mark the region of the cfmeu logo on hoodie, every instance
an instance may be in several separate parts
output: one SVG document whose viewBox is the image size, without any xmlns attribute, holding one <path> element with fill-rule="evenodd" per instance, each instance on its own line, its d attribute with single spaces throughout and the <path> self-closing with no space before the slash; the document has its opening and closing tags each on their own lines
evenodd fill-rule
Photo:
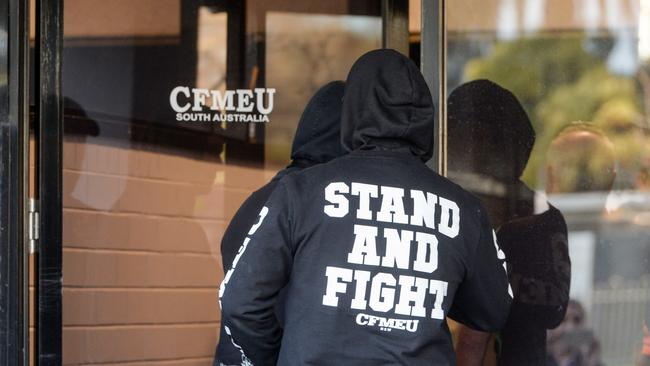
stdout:
<svg viewBox="0 0 650 366">
<path fill-rule="evenodd" d="M 359 326 L 378 327 L 381 331 L 403 330 L 415 332 L 421 319 L 430 318 L 440 320 L 445 318 L 444 300 L 447 296 L 448 282 L 438 278 L 438 234 L 452 239 L 458 236 L 460 228 L 460 208 L 455 202 L 429 192 L 353 182 L 332 182 L 325 189 L 325 198 L 328 203 L 324 207 L 324 213 L 333 218 L 343 218 L 353 211 L 358 222 L 353 229 L 354 237 L 351 241 L 351 249 L 347 255 L 346 262 L 353 265 L 355 269 L 327 265 L 325 272 L 327 283 L 322 300 L 323 305 L 332 307 L 347 306 L 358 311 L 355 320 Z M 405 193 L 410 194 L 412 213 L 405 212 Z M 371 208 L 371 199 L 380 200 L 380 209 L 375 213 Z M 353 298 L 341 305 L 338 297 L 344 294 Z M 437 223 L 435 216 L 436 211 L 441 212 Z M 408 229 L 393 228 L 397 224 Z M 356 210 L 351 207 L 356 202 Z"/>
<path fill-rule="evenodd" d="M 198 88 L 192 88 L 185 86 L 177 86 L 170 93 L 169 100 L 171 108 L 176 112 L 176 120 L 186 122 L 269 122 L 269 114 L 273 111 L 275 88 L 240 89 L 223 91 Z"/>
</svg>

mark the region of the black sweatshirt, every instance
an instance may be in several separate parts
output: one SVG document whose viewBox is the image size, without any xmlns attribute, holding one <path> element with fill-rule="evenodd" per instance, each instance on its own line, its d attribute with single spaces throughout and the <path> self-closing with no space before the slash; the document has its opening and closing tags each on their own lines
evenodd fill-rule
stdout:
<svg viewBox="0 0 650 366">
<path fill-rule="evenodd" d="M 446 320 L 447 316 L 483 331 L 497 331 L 506 319 L 511 300 L 503 253 L 497 246 L 485 213 L 477 199 L 456 185 L 427 168 L 424 162 L 431 157 L 434 113 L 430 93 L 417 67 L 407 58 L 392 50 L 377 50 L 365 54 L 354 64 L 347 79 L 341 124 L 342 144 L 351 153 L 335 160 L 286 176 L 278 185 L 260 213 L 223 283 L 221 302 L 224 322 L 234 342 L 240 346 L 251 365 L 454 365 L 455 357 Z M 273 313 L 278 294 L 286 286 L 284 330 Z"/>
<path fill-rule="evenodd" d="M 514 291 L 514 299 L 508 319 L 500 333 L 502 344 L 501 352 L 498 356 L 498 366 L 516 366 L 520 365 L 537 366 L 546 365 L 547 357 L 546 349 L 547 329 L 553 329 L 561 323 L 565 316 L 569 299 L 570 277 L 571 266 L 568 251 L 566 224 L 561 212 L 550 205 L 548 210 L 542 213 L 512 220 L 502 225 L 497 233 L 497 237 L 507 255 L 511 271 L 509 277 Z"/>
<path fill-rule="evenodd" d="M 281 171 L 268 183 L 253 193 L 244 202 L 232 219 L 224 234 L 221 244 L 222 261 L 224 272 L 231 268 L 233 260 L 246 237 L 248 231 L 255 222 L 261 209 L 275 188 L 278 182 L 286 175 L 317 164 L 326 162 L 342 155 L 343 151 L 340 142 L 340 120 L 344 83 L 340 81 L 333 81 L 320 88 L 310 100 L 305 109 L 298 124 L 292 147 L 292 163 L 286 168 Z M 241 351 L 232 344 L 222 324 L 220 331 L 220 337 L 215 356 L 214 365 L 239 365 L 241 361 Z"/>
</svg>

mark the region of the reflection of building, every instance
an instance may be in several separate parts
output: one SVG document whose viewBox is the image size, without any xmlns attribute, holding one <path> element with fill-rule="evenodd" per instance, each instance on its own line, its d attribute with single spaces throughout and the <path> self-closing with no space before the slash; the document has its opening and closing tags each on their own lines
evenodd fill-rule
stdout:
<svg viewBox="0 0 650 366">
<path fill-rule="evenodd" d="M 54 345 L 58 334 L 63 333 L 63 364 L 209 365 L 219 319 L 215 290 L 221 278 L 217 246 L 223 229 L 245 196 L 268 180 L 288 157 L 289 146 L 297 119 L 312 91 L 328 80 L 345 78 L 349 66 L 364 50 L 381 46 L 388 33 L 410 39 L 414 59 L 422 55 L 422 67 L 435 92 L 445 80 L 449 90 L 469 79 L 490 78 L 514 92 L 529 113 L 539 139 L 523 178 L 530 186 L 543 191 L 543 157 L 553 136 L 570 120 L 591 120 L 605 131 L 616 147 L 619 172 L 605 215 L 591 207 L 593 196 L 574 194 L 555 198 L 574 231 L 570 240 L 574 270 L 574 294 L 586 302 L 589 318 L 603 343 L 604 361 L 629 365 L 637 345 L 637 307 L 647 303 L 647 196 L 649 161 L 648 138 L 649 80 L 640 72 L 645 34 L 637 24 L 647 24 L 647 1 L 531 0 L 446 1 L 446 23 L 433 18 L 438 0 L 335 1 L 107 0 L 66 0 L 59 19 L 64 31 L 62 58 L 51 65 L 37 61 L 57 53 L 51 44 L 41 45 L 35 31 L 47 25 L 33 16 L 32 37 L 32 65 L 45 68 L 31 74 L 33 84 L 48 90 L 43 78 L 62 70 L 63 95 L 77 102 L 64 110 L 61 162 L 63 208 L 54 216 L 62 219 L 63 263 L 54 268 L 41 268 L 35 283 L 40 287 L 49 272 L 63 271 L 63 278 L 49 278 L 47 300 L 63 300 L 63 326 L 40 340 Z M 179 123 L 169 105 L 169 93 L 176 85 L 222 91 L 260 87 L 276 87 L 276 105 L 268 124 L 238 123 Z M 34 87 L 24 91 L 14 84 L 21 65 L 14 48 L 19 40 L 20 0 L 8 0 L 0 13 L 0 128 L 19 126 L 19 92 L 31 91 L 34 112 L 43 98 Z M 21 175 L 16 132 L 3 134 L 0 146 L 1 168 L 14 169 L 0 177 L 0 224 L 18 229 L 9 236 L 0 230 L 0 280 L 17 284 L 20 253 L 8 251 L 20 240 L 20 215 L 11 215 L 4 202 L 21 202 L 14 184 Z M 447 44 L 442 80 L 429 57 L 443 45 L 419 44 L 438 37 L 431 30 L 441 30 L 445 23 Z M 18 307 L 19 291 L 0 293 L 0 302 Z M 21 312 L 15 309 L 0 322 L 18 328 Z M 47 108 L 33 115 L 53 125 L 58 116 Z M 41 191 L 42 211 L 57 197 Z M 40 145 L 40 151 L 57 155 L 57 144 Z M 428 15 L 433 28 L 421 27 L 421 14 Z M 411 7 L 410 24 L 404 22 L 404 9 Z M 56 245 L 56 239 L 43 237 L 40 244 Z M 476 185 L 490 190 L 491 183 L 475 180 Z M 0 345 L 0 357 L 9 348 Z M 58 298 L 57 285 L 64 285 Z"/>
</svg>

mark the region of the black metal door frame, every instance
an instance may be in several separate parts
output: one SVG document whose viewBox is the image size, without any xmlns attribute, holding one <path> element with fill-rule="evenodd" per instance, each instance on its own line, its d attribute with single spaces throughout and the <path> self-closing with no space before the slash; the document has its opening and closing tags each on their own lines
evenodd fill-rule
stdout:
<svg viewBox="0 0 650 366">
<path fill-rule="evenodd" d="M 28 255 L 25 244 L 25 213 L 27 198 L 27 178 L 28 124 L 26 104 L 28 33 L 28 17 L 27 2 L 20 0 L 8 0 L 0 4 L 0 287 L 0 328 L 2 332 L 0 339 L 0 364 L 10 366 L 23 364 L 28 358 L 28 344 L 29 330 L 27 265 Z"/>
<path fill-rule="evenodd" d="M 61 81 L 63 38 L 63 0 L 36 0 L 36 25 L 34 61 L 35 73 L 33 89 L 35 98 L 36 125 L 35 132 L 36 149 L 35 184 L 37 191 L 39 214 L 38 220 L 39 244 L 34 257 L 36 281 L 35 301 L 36 313 L 35 348 L 35 365 L 60 365 L 62 361 L 62 158 L 63 106 L 62 85 Z"/>
<path fill-rule="evenodd" d="M 447 175 L 447 123 L 446 104 L 447 98 L 446 75 L 446 0 L 421 0 L 421 62 L 420 67 L 431 92 L 437 114 L 434 124 L 434 153 L 432 159 L 426 164 L 443 176 Z"/>
<path fill-rule="evenodd" d="M 434 122 L 434 152 L 431 160 L 426 163 L 429 167 L 442 175 L 446 175 L 446 92 L 446 12 L 445 0 L 420 0 L 420 7 L 420 69 L 429 87 L 434 103 L 434 107 L 437 113 L 437 117 Z M 406 55 L 409 55 L 409 0 L 382 0 L 382 47 L 387 48 L 392 48 Z"/>
<path fill-rule="evenodd" d="M 29 0 L 9 0 L 0 5 L 0 332 L 0 364 L 10 366 L 29 365 L 31 355 L 35 365 L 61 365 L 61 214 L 61 134 L 62 128 L 61 99 L 62 0 L 36 0 L 36 30 L 34 46 L 34 73 L 30 79 Z M 37 151 L 34 181 L 36 199 L 40 199 L 40 216 L 33 216 L 28 213 L 30 120 L 30 91 L 33 97 L 35 122 L 34 129 L 34 140 Z M 34 259 L 35 291 L 34 344 L 30 355 L 29 259 L 30 255 L 30 239 L 43 238 Z"/>
</svg>

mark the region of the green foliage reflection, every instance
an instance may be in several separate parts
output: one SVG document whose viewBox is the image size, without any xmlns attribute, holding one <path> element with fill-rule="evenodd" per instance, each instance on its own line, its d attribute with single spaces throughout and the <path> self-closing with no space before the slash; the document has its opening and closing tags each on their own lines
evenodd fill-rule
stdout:
<svg viewBox="0 0 650 366">
<path fill-rule="evenodd" d="M 522 179 L 531 186 L 542 188 L 546 152 L 553 138 L 565 127 L 576 121 L 590 121 L 603 132 L 613 143 L 617 158 L 618 167 L 615 189 L 637 189 L 647 187 L 647 166 L 650 162 L 650 142 L 647 131 L 647 122 L 642 113 L 643 90 L 638 75 L 616 75 L 607 70 L 606 61 L 612 42 L 608 37 L 597 40 L 586 40 L 582 34 L 567 33 L 533 38 L 525 38 L 508 42 L 497 42 L 486 57 L 480 57 L 469 60 L 465 66 L 463 79 L 468 80 L 483 78 L 491 80 L 512 91 L 519 99 L 530 116 L 537 135 L 537 141 Z"/>
</svg>

